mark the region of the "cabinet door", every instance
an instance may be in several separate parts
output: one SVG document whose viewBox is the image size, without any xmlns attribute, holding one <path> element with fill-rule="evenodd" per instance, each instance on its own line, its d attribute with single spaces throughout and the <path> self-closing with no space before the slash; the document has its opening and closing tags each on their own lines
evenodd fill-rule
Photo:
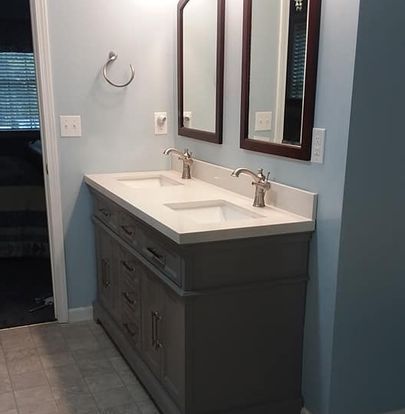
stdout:
<svg viewBox="0 0 405 414">
<path fill-rule="evenodd" d="M 108 234 L 98 228 L 96 231 L 97 255 L 98 292 L 98 299 L 105 308 L 112 313 L 114 313 L 115 305 L 116 279 L 115 270 L 114 245 L 114 241 Z"/>
<path fill-rule="evenodd" d="M 160 283 L 155 276 L 145 269 L 142 290 L 142 342 L 143 356 L 146 363 L 159 379 L 161 376 L 161 351 L 160 344 L 157 337 L 158 333 L 158 324 L 161 317 L 162 309 L 162 304 L 161 300 L 162 296 L 162 292 Z"/>
<path fill-rule="evenodd" d="M 161 343 L 162 361 L 162 381 L 166 389 L 179 406 L 184 408 L 185 400 L 185 305 L 183 299 L 165 287 L 162 287 L 163 301 L 164 307 L 161 319 L 158 323 L 158 337 Z"/>
</svg>

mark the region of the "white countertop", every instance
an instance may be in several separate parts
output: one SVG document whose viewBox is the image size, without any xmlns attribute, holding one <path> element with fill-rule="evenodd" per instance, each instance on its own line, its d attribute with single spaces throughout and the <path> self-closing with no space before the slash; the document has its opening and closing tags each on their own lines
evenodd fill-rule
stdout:
<svg viewBox="0 0 405 414">
<path fill-rule="evenodd" d="M 263 236 L 305 232 L 312 232 L 315 227 L 314 217 L 305 217 L 272 205 L 261 208 L 252 207 L 254 189 L 251 185 L 252 197 L 247 197 L 201 180 L 196 178 L 189 180 L 182 180 L 178 172 L 174 170 L 166 171 L 138 172 L 107 174 L 93 174 L 85 176 L 85 182 L 111 200 L 168 237 L 178 244 L 187 244 Z M 230 203 L 250 212 L 254 216 L 258 215 L 262 217 L 240 219 L 218 223 L 203 222 L 191 214 L 185 214 L 181 211 L 174 210 L 166 204 L 213 201 L 217 202 L 221 200 Z M 132 188 L 119 180 L 146 178 L 163 176 L 178 182 L 180 185 L 147 188 Z M 311 193 L 303 192 L 306 199 L 309 195 L 316 207 L 316 195 Z M 303 191 L 281 186 L 294 192 Z M 294 199 L 289 193 L 289 199 Z M 300 200 L 299 195 L 296 201 Z"/>
</svg>

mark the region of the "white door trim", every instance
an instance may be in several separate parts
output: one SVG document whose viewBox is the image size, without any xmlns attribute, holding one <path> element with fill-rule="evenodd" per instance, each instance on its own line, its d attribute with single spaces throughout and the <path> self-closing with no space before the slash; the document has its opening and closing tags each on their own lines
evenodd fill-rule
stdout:
<svg viewBox="0 0 405 414">
<path fill-rule="evenodd" d="M 47 5 L 46 0 L 30 0 L 31 15 L 38 90 L 41 125 L 41 136 L 44 165 L 45 189 L 46 194 L 48 225 L 54 297 L 55 305 L 55 316 L 59 322 L 68 322 L 68 305 L 64 246 L 64 239 L 59 164 L 57 144 L 57 132 L 55 118 L 55 112 L 52 77 L 51 53 L 49 37 Z"/>
</svg>

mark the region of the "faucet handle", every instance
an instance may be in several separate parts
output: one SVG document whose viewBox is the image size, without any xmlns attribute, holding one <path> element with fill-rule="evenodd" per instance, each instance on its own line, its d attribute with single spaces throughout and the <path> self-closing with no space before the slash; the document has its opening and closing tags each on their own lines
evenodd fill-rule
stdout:
<svg viewBox="0 0 405 414">
<path fill-rule="evenodd" d="M 184 148 L 183 156 L 186 158 L 191 158 L 192 156 L 192 151 L 191 153 L 187 147 L 185 150 Z"/>
</svg>

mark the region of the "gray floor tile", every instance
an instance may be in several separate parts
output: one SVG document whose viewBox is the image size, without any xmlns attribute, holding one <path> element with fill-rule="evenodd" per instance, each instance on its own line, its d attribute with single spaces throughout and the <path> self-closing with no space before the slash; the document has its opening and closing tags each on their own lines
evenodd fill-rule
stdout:
<svg viewBox="0 0 405 414">
<path fill-rule="evenodd" d="M 54 397 L 59 410 L 65 413 L 80 414 L 86 414 L 92 412 L 97 412 L 97 407 L 95 401 L 93 397 L 90 393 L 82 392 L 71 392 L 58 392 L 54 393 Z"/>
<path fill-rule="evenodd" d="M 39 356 L 33 355 L 34 356 L 19 358 L 21 359 L 14 359 L 7 362 L 8 369 L 11 376 L 16 375 L 23 374 L 31 372 L 40 371 L 42 370 L 42 365 Z"/>
<path fill-rule="evenodd" d="M 49 385 L 45 385 L 47 386 L 43 386 L 21 390 L 15 391 L 15 397 L 19 411 L 21 407 L 25 407 L 37 404 L 38 403 L 53 402 L 54 398 L 50 389 Z"/>
<path fill-rule="evenodd" d="M 118 373 L 127 372 L 132 372 L 130 368 L 124 359 L 120 356 L 121 357 L 111 358 L 110 361 L 114 368 Z"/>
<path fill-rule="evenodd" d="M 128 404 L 117 407 L 108 408 L 106 409 L 101 411 L 101 414 L 141 414 L 141 412 L 136 404 Z"/>
<path fill-rule="evenodd" d="M 43 386 L 47 386 L 48 384 L 47 378 L 44 371 L 34 371 L 36 372 L 31 372 L 23 374 L 15 375 L 13 374 L 11 378 L 14 390 L 21 390 Z"/>
<path fill-rule="evenodd" d="M 94 395 L 97 405 L 100 410 L 104 410 L 108 408 L 116 407 L 127 404 L 130 404 L 134 402 L 129 392 L 125 387 L 115 389 L 96 393 Z"/>
<path fill-rule="evenodd" d="M 58 367 L 75 364 L 75 360 L 73 358 L 72 354 L 69 352 L 61 352 L 63 353 L 44 354 L 40 356 L 41 361 L 44 368 L 45 369 L 53 368 Z"/>
<path fill-rule="evenodd" d="M 6 364 L 5 361 L 0 361 L 0 378 L 7 378 L 8 376 L 8 369 Z"/>
<path fill-rule="evenodd" d="M 110 339 L 106 333 L 102 332 L 103 333 L 99 333 L 95 334 L 95 337 L 101 349 L 106 349 L 115 348 L 115 346 L 111 339 Z"/>
<path fill-rule="evenodd" d="M 42 345 L 37 346 L 37 351 L 39 355 L 46 355 L 58 353 L 70 352 L 70 350 L 64 338 L 55 338 L 55 340 L 51 342 L 45 343 L 40 344 Z"/>
<path fill-rule="evenodd" d="M 63 388 L 67 388 L 79 385 L 83 380 L 80 371 L 76 365 L 65 365 L 67 366 L 52 368 L 45 370 L 49 383 L 54 387 Z"/>
<path fill-rule="evenodd" d="M 59 414 L 56 404 L 54 401 L 38 401 L 36 402 L 26 406 L 19 407 L 18 410 L 19 414 Z"/>
<path fill-rule="evenodd" d="M 11 392 L 7 393 L 5 393 L 0 395 L 0 412 L 1 414 L 6 413 L 9 411 L 16 409 L 15 399 L 14 398 L 14 394 Z"/>
<path fill-rule="evenodd" d="M 94 336 L 90 336 L 92 337 L 81 338 L 83 339 L 77 338 L 67 339 L 66 341 L 68 346 L 71 351 L 85 350 L 90 351 L 98 351 L 102 349 Z"/>
<path fill-rule="evenodd" d="M 96 393 L 106 390 L 116 389 L 124 386 L 124 385 L 119 376 L 115 372 L 110 374 L 93 376 L 94 377 L 86 377 L 85 380 L 91 392 Z"/>
<path fill-rule="evenodd" d="M 24 349 L 10 349 L 5 351 L 4 353 L 6 362 L 10 362 L 15 360 L 19 360 L 25 358 L 36 356 L 38 356 L 38 353 L 34 346 L 33 347 Z"/>
<path fill-rule="evenodd" d="M 83 350 L 72 351 L 72 355 L 75 360 L 79 363 L 82 361 L 94 361 L 110 359 L 105 357 L 105 350 L 91 351 L 85 349 Z"/>
<path fill-rule="evenodd" d="M 7 373 L 7 375 L 3 374 L 5 375 L 0 375 L 0 395 L 6 393 L 12 392 L 13 389 L 12 388 L 11 380 L 8 375 Z"/>
<path fill-rule="evenodd" d="M 160 414 L 160 412 L 157 407 L 156 407 L 152 401 L 148 401 L 144 402 L 138 402 L 137 405 L 139 409 L 141 414 Z"/>
<path fill-rule="evenodd" d="M 90 330 L 93 334 L 104 333 L 105 333 L 105 331 L 101 324 L 99 324 L 93 321 L 94 322 L 89 322 L 88 326 Z"/>
<path fill-rule="evenodd" d="M 126 385 L 139 384 L 139 381 L 135 374 L 130 370 L 128 371 L 122 371 L 118 373 L 118 374 L 124 383 Z"/>
<path fill-rule="evenodd" d="M 110 361 L 101 359 L 99 360 L 82 360 L 77 362 L 77 364 L 83 376 L 83 377 L 102 376 L 108 374 L 114 374 L 115 371 Z"/>
<path fill-rule="evenodd" d="M 151 399 L 150 398 L 144 387 L 139 383 L 132 383 L 134 384 L 127 385 L 127 388 L 133 398 L 136 402 L 143 402 L 148 401 Z"/>
<path fill-rule="evenodd" d="M 28 328 L 20 328 L 16 329 L 6 330 L 0 331 L 0 342 L 4 351 L 11 349 L 15 350 L 19 349 L 23 349 L 30 348 L 34 347 L 34 343 L 31 336 Z"/>
</svg>

